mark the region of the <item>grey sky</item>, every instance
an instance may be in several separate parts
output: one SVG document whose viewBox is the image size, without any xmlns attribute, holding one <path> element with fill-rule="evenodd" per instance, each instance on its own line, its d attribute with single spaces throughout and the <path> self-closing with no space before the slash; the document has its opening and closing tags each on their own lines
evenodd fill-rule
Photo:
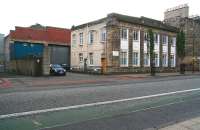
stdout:
<svg viewBox="0 0 200 130">
<path fill-rule="evenodd" d="M 51 26 L 67 28 L 71 28 L 72 25 L 77 25 L 104 17 L 109 13 L 115 12 L 129 15 L 138 17 L 143 16 L 153 18 L 159 20 L 163 20 L 163 12 L 168 8 L 187 3 L 190 7 L 190 14 L 198 14 L 200 11 L 199 4 L 198 0 L 2 0 L 0 7 L 1 16 L 0 33 L 8 34 L 9 30 L 13 30 L 15 26 L 29 26 L 36 23 L 39 23 L 46 26 Z"/>
</svg>

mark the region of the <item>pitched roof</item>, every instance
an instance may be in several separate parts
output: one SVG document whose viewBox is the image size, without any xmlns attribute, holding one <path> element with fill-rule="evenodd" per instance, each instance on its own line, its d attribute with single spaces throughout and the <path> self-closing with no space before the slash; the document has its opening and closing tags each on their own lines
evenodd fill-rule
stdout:
<svg viewBox="0 0 200 130">
<path fill-rule="evenodd" d="M 170 26 L 166 24 L 163 23 L 163 22 L 153 19 L 145 17 L 141 16 L 143 17 L 136 17 L 125 15 L 120 14 L 116 13 L 111 13 L 107 15 L 107 17 L 100 19 L 95 21 L 89 22 L 88 23 L 77 26 L 73 26 L 72 29 L 73 30 L 79 29 L 87 26 L 90 26 L 104 22 L 107 20 L 107 21 L 112 20 L 109 18 L 115 18 L 119 21 L 121 21 L 129 23 L 136 24 L 149 27 L 154 28 L 160 29 L 173 32 L 177 32 L 179 30 L 176 27 Z"/>
<path fill-rule="evenodd" d="M 118 18 L 117 19 L 120 21 L 129 22 L 127 23 L 132 23 L 136 24 L 150 27 L 160 29 L 169 31 L 176 32 L 178 31 L 176 27 L 170 26 L 166 24 L 163 23 L 163 22 L 153 19 L 145 17 L 143 17 L 143 16 L 139 18 L 140 17 L 134 17 L 126 15 L 119 14 L 115 13 L 112 13 L 107 16 Z"/>
<path fill-rule="evenodd" d="M 10 35 L 9 33 L 11 39 L 20 40 L 26 40 L 46 42 L 50 44 L 66 45 L 70 45 L 71 37 L 71 30 L 60 28 L 52 27 L 38 28 L 24 27 L 15 27 L 15 29 L 14 31 L 10 31 Z"/>
</svg>

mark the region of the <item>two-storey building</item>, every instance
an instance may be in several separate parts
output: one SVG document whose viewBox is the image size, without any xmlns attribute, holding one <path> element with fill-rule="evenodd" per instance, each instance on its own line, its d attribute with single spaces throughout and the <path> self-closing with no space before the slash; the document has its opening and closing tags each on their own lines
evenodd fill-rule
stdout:
<svg viewBox="0 0 200 130">
<path fill-rule="evenodd" d="M 155 20 L 144 17 L 139 18 L 135 17 L 113 13 L 107 15 L 107 17 L 91 22 L 77 26 L 72 27 L 71 40 L 71 64 L 72 70 L 77 71 L 94 71 L 106 73 L 110 73 L 135 72 L 140 73 L 149 71 L 150 61 L 148 46 L 148 30 L 152 29 L 154 33 L 154 41 L 155 63 L 157 71 L 176 71 L 176 42 L 177 28 L 164 24 L 160 21 Z"/>
</svg>

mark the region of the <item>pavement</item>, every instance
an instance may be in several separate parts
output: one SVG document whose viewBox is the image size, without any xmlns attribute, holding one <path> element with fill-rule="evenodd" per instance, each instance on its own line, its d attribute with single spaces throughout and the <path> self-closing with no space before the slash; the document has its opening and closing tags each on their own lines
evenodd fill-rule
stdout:
<svg viewBox="0 0 200 130">
<path fill-rule="evenodd" d="M 184 75 L 182 75 L 178 73 L 158 73 L 153 77 L 149 75 L 151 74 L 133 74 L 113 75 L 94 75 L 84 74 L 72 73 L 68 72 L 66 76 L 55 76 L 39 77 L 35 77 L 16 75 L 9 75 L 3 74 L 5 75 L 0 75 L 0 90 L 1 88 L 16 87 L 39 87 L 60 85 L 61 86 L 65 85 L 66 86 L 74 85 L 93 84 L 112 83 L 113 81 L 124 82 L 124 83 L 129 80 L 133 80 L 137 81 L 146 79 L 155 78 L 167 77 L 182 76 L 196 75 L 200 75 L 199 71 L 194 74 L 193 74 L 190 72 L 188 72 Z"/>
<path fill-rule="evenodd" d="M 200 130 L 200 117 L 196 117 L 198 118 L 192 118 L 192 119 L 177 123 L 173 125 L 169 126 L 159 129 L 160 130 Z"/>
</svg>

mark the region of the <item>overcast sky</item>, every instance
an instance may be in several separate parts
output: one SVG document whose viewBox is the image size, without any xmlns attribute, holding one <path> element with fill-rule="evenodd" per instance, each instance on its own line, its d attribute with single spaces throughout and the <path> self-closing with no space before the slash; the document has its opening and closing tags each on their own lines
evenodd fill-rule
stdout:
<svg viewBox="0 0 200 130">
<path fill-rule="evenodd" d="M 178 5 L 187 3 L 190 7 L 190 14 L 196 14 L 200 13 L 199 0 L 1 0 L 0 7 L 1 16 L 0 17 L 0 33 L 8 34 L 9 30 L 13 30 L 15 26 L 29 26 L 34 24 L 39 23 L 46 26 L 52 26 L 66 28 L 71 28 L 72 25 L 77 25 L 104 17 L 109 13 L 114 12 L 138 17 L 143 16 L 159 20 L 163 20 L 163 12 L 167 9 Z"/>
</svg>

